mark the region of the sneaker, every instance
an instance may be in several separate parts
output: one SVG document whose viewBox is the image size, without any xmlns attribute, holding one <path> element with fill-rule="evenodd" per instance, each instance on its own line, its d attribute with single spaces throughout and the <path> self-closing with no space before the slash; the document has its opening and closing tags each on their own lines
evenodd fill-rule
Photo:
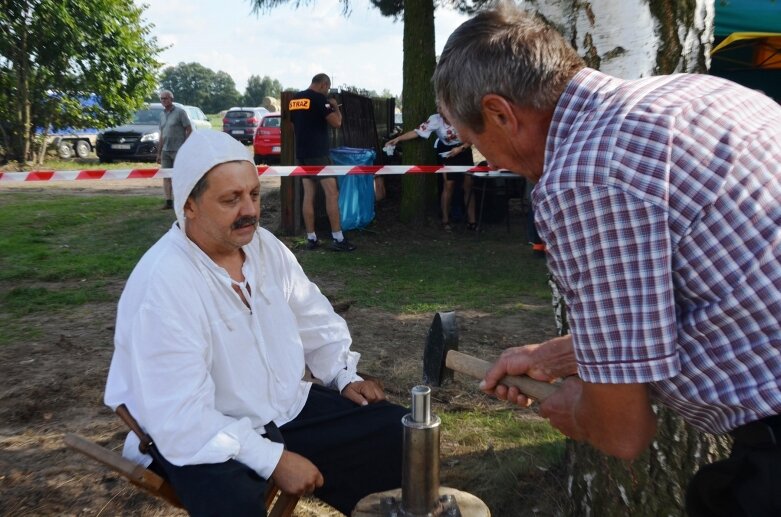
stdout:
<svg viewBox="0 0 781 517">
<path fill-rule="evenodd" d="M 346 239 L 344 239 L 341 241 L 337 241 L 334 239 L 331 244 L 330 249 L 333 251 L 352 251 L 357 248 Z"/>
<path fill-rule="evenodd" d="M 319 241 L 314 239 L 307 239 L 306 248 L 308 250 L 313 250 L 317 249 L 320 245 Z"/>
</svg>

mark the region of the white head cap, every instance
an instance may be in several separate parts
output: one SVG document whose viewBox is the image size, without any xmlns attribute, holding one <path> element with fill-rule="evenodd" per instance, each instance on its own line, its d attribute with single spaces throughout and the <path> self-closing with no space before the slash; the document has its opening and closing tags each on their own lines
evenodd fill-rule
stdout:
<svg viewBox="0 0 781 517">
<path fill-rule="evenodd" d="M 234 161 L 247 161 L 255 167 L 248 151 L 245 146 L 226 133 L 214 130 L 206 130 L 193 131 L 178 151 L 175 160 L 173 170 L 172 183 L 174 198 L 174 210 L 180 227 L 184 232 L 185 226 L 184 205 L 197 182 L 214 167 L 223 163 Z"/>
</svg>

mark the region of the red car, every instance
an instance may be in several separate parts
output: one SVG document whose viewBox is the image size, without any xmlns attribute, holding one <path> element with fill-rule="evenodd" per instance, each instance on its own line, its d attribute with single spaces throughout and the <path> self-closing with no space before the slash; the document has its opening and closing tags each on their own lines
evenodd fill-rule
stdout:
<svg viewBox="0 0 781 517">
<path fill-rule="evenodd" d="M 263 116 L 255 133 L 253 144 L 254 152 L 254 160 L 256 164 L 279 162 L 281 147 L 281 115 L 278 111 Z"/>
</svg>

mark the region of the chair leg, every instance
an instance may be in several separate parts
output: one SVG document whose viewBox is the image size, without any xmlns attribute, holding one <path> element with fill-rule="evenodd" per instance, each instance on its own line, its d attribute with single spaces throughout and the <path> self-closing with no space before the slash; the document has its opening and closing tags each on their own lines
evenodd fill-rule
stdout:
<svg viewBox="0 0 781 517">
<path fill-rule="evenodd" d="M 291 517 L 299 500 L 298 496 L 287 494 L 280 492 L 276 502 L 273 507 L 268 510 L 268 517 Z"/>
<path fill-rule="evenodd" d="M 78 435 L 69 434 L 64 437 L 66 445 L 100 463 L 128 479 L 131 483 L 144 489 L 156 497 L 160 497 L 176 507 L 182 508 L 183 506 L 173 490 L 172 486 L 154 472 L 125 458 L 113 451 L 105 448 Z"/>
</svg>

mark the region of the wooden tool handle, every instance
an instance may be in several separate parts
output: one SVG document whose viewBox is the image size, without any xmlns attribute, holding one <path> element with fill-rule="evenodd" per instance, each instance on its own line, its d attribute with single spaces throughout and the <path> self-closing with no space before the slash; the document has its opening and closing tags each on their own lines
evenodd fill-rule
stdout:
<svg viewBox="0 0 781 517">
<path fill-rule="evenodd" d="M 452 350 L 447 353 L 446 360 L 446 367 L 458 372 L 477 379 L 483 379 L 491 367 L 491 363 L 472 356 Z M 526 376 L 508 376 L 501 379 L 499 383 L 509 386 L 515 386 L 525 395 L 540 401 L 544 400 L 553 393 L 557 389 L 556 385 L 532 379 Z"/>
</svg>

